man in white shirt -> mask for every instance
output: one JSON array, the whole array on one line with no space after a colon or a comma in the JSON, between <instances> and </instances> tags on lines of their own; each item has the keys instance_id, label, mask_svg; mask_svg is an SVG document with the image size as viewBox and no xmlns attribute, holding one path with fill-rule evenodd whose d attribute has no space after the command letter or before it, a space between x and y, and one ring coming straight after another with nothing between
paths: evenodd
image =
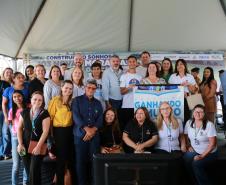
<instances>
[{"instance_id":1,"label":"man in white shirt","mask_svg":"<svg viewBox=\"0 0 226 185\"><path fill-rule=\"evenodd\" d=\"M137 67L136 70L137 74L139 74L143 79L146 75L147 71L147 67L148 65L151 61L151 54L147 51L143 51L141 54L141 59L140 57L142 64Z\"/></svg>"},{"instance_id":2,"label":"man in white shirt","mask_svg":"<svg viewBox=\"0 0 226 185\"><path fill-rule=\"evenodd\" d=\"M84 75L84 81L86 81L88 77L88 75L84 67L84 58L82 54L81 53L77 53L76 55L75 53L74 60L74 65L82 68ZM75 67L71 68L65 71L64 76L64 80L71 80L71 76L74 69L74 68Z\"/></svg>"},{"instance_id":3,"label":"man in white shirt","mask_svg":"<svg viewBox=\"0 0 226 185\"><path fill-rule=\"evenodd\" d=\"M138 74L136 73L137 59L135 56L130 55L127 59L128 67L128 71L121 76L120 81L120 90L123 97L122 109L121 109L119 117L120 117L121 129L124 129L125 125L134 117L134 99L133 88L137 85L138 85L140 81L143 78Z\"/></svg>"}]
</instances>

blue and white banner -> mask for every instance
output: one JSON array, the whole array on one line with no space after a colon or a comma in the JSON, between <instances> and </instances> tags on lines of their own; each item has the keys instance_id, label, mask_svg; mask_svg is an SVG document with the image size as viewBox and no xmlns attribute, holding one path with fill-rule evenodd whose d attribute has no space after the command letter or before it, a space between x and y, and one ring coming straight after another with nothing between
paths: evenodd
<instances>
[{"instance_id":1,"label":"blue and white banner","mask_svg":"<svg viewBox=\"0 0 226 185\"><path fill-rule=\"evenodd\" d=\"M158 114L160 104L165 101L169 103L173 109L174 114L176 118L181 119L183 122L184 118L184 88L183 86L171 85L153 85L148 86L137 86L139 87L134 89L134 108L135 110L139 108L140 107L145 107L147 108L152 119L156 119L156 118Z\"/></svg>"}]
</instances>

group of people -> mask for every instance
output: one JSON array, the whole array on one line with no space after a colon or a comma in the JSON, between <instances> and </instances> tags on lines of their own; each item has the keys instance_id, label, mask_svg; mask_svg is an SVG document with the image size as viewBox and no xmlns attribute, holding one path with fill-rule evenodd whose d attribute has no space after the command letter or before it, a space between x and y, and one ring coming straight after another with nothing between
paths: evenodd
<instances>
[{"instance_id":1,"label":"group of people","mask_svg":"<svg viewBox=\"0 0 226 185\"><path fill-rule=\"evenodd\" d=\"M25 71L25 75L19 72L15 72L10 68L4 69L0 84L0 89L2 101L0 112L0 157L6 159L12 155L13 160L12 175L12 185L19 183L18 175L20 167L20 159L22 159L24 167L23 176L23 184L41 185L41 166L43 158L48 151L49 157L56 161L56 165L54 183L61 185L65 183L64 175L67 170L74 172L76 184L85 185L92 175L92 158L95 153L163 153L168 154L175 153L185 153L183 157L187 167L198 184L211 184L204 170L206 164L216 159L217 150L216 139L216 132L214 124L214 119L216 111L216 101L215 97L217 85L212 68L206 67L200 84L196 83L194 77L189 73L185 59L177 59L174 70L170 58L164 58L161 64L157 62L151 62L151 54L145 50L141 55L139 65L137 58L132 55L127 58L128 68L124 70L120 64L120 59L116 54L110 57L110 67L102 72L101 62L97 60L91 65L91 76L85 71L83 55L79 53L74 56L74 68L67 69L66 64L52 66L49 73L49 79L45 78L46 68L40 64L35 66L28 65ZM184 124L173 115L172 107L165 101L160 105L157 120L150 118L148 111L145 107L138 108L134 114L133 101L133 88L140 84L181 84L184 88L185 102L184 113ZM202 94L205 105L197 105L191 113L186 102L186 97L197 92Z\"/></svg>"}]
</instances>

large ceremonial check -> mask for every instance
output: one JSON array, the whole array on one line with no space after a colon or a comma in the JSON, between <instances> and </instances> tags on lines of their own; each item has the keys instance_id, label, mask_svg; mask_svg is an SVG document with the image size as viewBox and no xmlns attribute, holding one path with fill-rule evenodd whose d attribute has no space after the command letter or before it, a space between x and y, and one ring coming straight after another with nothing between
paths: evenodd
<instances>
[{"instance_id":1,"label":"large ceremonial check","mask_svg":"<svg viewBox=\"0 0 226 185\"><path fill-rule=\"evenodd\" d=\"M162 102L168 102L173 109L174 115L179 119L184 120L184 88L183 86L175 85L153 85L143 86L141 85L136 88L134 88L134 110L138 109L140 107L145 107L147 108L152 119L156 119L156 118L158 114L159 107Z\"/></svg>"}]
</instances>

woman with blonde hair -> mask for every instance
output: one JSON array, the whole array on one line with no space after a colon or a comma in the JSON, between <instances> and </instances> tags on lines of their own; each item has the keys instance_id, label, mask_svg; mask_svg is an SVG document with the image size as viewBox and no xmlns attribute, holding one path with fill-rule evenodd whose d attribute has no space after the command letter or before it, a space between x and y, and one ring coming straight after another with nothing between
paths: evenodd
<instances>
[{"instance_id":1,"label":"woman with blonde hair","mask_svg":"<svg viewBox=\"0 0 226 185\"><path fill-rule=\"evenodd\" d=\"M42 161L46 153L47 149L46 144L46 140L49 132L50 124L50 117L48 111L44 109L44 97L42 92L37 91L32 94L31 99L31 108L24 109L21 113L19 118L17 134L18 141L18 145L17 149L18 153L24 153L24 156L22 158L27 174L29 174L29 185L41 185L41 169Z\"/></svg>"},{"instance_id":2,"label":"woman with blonde hair","mask_svg":"<svg viewBox=\"0 0 226 185\"><path fill-rule=\"evenodd\" d=\"M175 118L172 107L170 106L168 102L162 102L159 108L159 112L157 118L157 127L159 134L159 140L156 146L156 152L159 153L173 153L182 151L184 152L186 151L185 142L183 135L183 126L181 120Z\"/></svg>"},{"instance_id":3,"label":"woman with blonde hair","mask_svg":"<svg viewBox=\"0 0 226 185\"><path fill-rule=\"evenodd\" d=\"M83 80L84 80L84 73L82 69L82 68L76 66L73 71L71 76L71 80L72 80L74 88L73 89L73 98L79 96L83 95L85 91Z\"/></svg>"},{"instance_id":4,"label":"woman with blonde hair","mask_svg":"<svg viewBox=\"0 0 226 185\"><path fill-rule=\"evenodd\" d=\"M38 91L43 92L44 85L45 83L48 79L45 78L46 69L45 69L44 65L40 64L37 64L34 69L35 77L30 83L29 86L29 90L30 94L33 94L33 92Z\"/></svg>"},{"instance_id":5,"label":"woman with blonde hair","mask_svg":"<svg viewBox=\"0 0 226 185\"><path fill-rule=\"evenodd\" d=\"M13 81L13 69L9 67L8 67L3 70L1 81L2 80L8 82L10 85Z\"/></svg>"},{"instance_id":6,"label":"woman with blonde hair","mask_svg":"<svg viewBox=\"0 0 226 185\"><path fill-rule=\"evenodd\" d=\"M57 183L55 184L59 185L64 184L64 174L66 173L66 169L72 164L73 140L73 124L72 119L71 104L73 89L73 85L72 81L68 80L62 81L60 96L57 96L53 97L48 106L48 111L50 115L53 129L53 136L55 141L56 153L56 171Z\"/></svg>"}]
</instances>

